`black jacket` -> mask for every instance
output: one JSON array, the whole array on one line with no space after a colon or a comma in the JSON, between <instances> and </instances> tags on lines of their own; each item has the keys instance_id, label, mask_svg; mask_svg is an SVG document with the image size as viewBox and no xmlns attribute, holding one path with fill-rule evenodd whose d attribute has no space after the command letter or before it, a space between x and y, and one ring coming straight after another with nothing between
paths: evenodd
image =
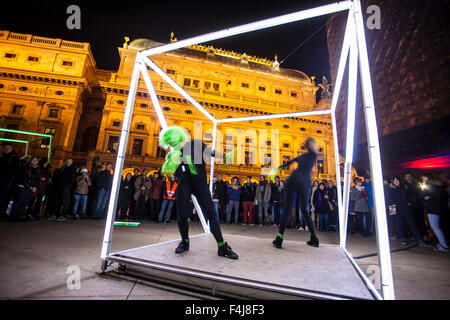
<instances>
[{"instance_id":1,"label":"black jacket","mask_svg":"<svg viewBox=\"0 0 450 320\"><path fill-rule=\"evenodd\" d=\"M399 214L403 216L406 216L411 214L408 206L407 205L406 198L406 193L402 185L398 187L390 187L389 192L389 197L388 199L389 205L395 205L397 214Z\"/></svg>"},{"instance_id":2,"label":"black jacket","mask_svg":"<svg viewBox=\"0 0 450 320\"><path fill-rule=\"evenodd\" d=\"M27 189L29 189L33 187L38 188L39 186L39 176L38 171L36 168L32 168L27 165L28 166L21 166L18 171L16 181L17 185L21 185L23 186Z\"/></svg>"},{"instance_id":3,"label":"black jacket","mask_svg":"<svg viewBox=\"0 0 450 320\"><path fill-rule=\"evenodd\" d=\"M424 206L425 210L425 213L430 214L441 214L442 212L441 193L440 187L438 185L432 184L428 184L425 189L421 191L420 196L420 197L423 201ZM430 196L430 199L427 200L423 199L427 196Z\"/></svg>"},{"instance_id":4,"label":"black jacket","mask_svg":"<svg viewBox=\"0 0 450 320\"><path fill-rule=\"evenodd\" d=\"M135 186L132 180L128 181L125 179L123 180L122 181L120 187L120 198L123 200L127 200L129 201L133 195L135 191Z\"/></svg>"},{"instance_id":5,"label":"black jacket","mask_svg":"<svg viewBox=\"0 0 450 320\"><path fill-rule=\"evenodd\" d=\"M15 151L13 150L8 154L3 153L2 157L0 157L0 180L7 181L5 182L10 183L12 178L17 174L19 167L19 158Z\"/></svg>"},{"instance_id":6,"label":"black jacket","mask_svg":"<svg viewBox=\"0 0 450 320\"><path fill-rule=\"evenodd\" d=\"M217 199L223 200L225 201L227 194L227 188L228 188L225 181L221 180L222 181L216 181L213 186L214 190L214 197L212 198Z\"/></svg>"},{"instance_id":7,"label":"black jacket","mask_svg":"<svg viewBox=\"0 0 450 320\"><path fill-rule=\"evenodd\" d=\"M97 187L98 189L102 189L111 190L112 185L113 175L107 170L103 170L102 172L98 174L97 181Z\"/></svg>"},{"instance_id":8,"label":"black jacket","mask_svg":"<svg viewBox=\"0 0 450 320\"><path fill-rule=\"evenodd\" d=\"M319 187L318 189L316 189L313 195L313 202L316 214L317 213L328 213L330 210L329 203L328 205L328 200L323 197L328 194L326 189L322 190L321 191Z\"/></svg>"},{"instance_id":9,"label":"black jacket","mask_svg":"<svg viewBox=\"0 0 450 320\"><path fill-rule=\"evenodd\" d=\"M59 173L59 183L62 188L72 188L74 185L76 177L76 171L73 165L69 166L64 166L60 168Z\"/></svg>"},{"instance_id":10,"label":"black jacket","mask_svg":"<svg viewBox=\"0 0 450 320\"><path fill-rule=\"evenodd\" d=\"M281 185L274 183L272 183L270 184L271 188L271 201L275 201L280 202L281 198L281 193L279 189L280 189L279 186Z\"/></svg>"},{"instance_id":11,"label":"black jacket","mask_svg":"<svg viewBox=\"0 0 450 320\"><path fill-rule=\"evenodd\" d=\"M255 197L256 187L254 183L250 183L250 185L249 185L246 183L245 183L242 188L242 192L241 199L243 201L249 201L253 202L255 199Z\"/></svg>"},{"instance_id":12,"label":"black jacket","mask_svg":"<svg viewBox=\"0 0 450 320\"><path fill-rule=\"evenodd\" d=\"M292 163L297 162L298 166L292 173L293 176L298 176L305 180L310 181L310 179L311 171L315 162L317 157L316 153L309 152L301 155L287 162L279 167L279 169L281 169L288 168Z\"/></svg>"}]
</instances>

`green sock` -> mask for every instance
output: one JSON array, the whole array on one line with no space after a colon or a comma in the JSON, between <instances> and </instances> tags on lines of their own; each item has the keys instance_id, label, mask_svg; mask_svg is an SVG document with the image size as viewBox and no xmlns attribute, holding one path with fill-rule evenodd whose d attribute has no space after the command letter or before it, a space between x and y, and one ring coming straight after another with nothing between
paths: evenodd
<instances>
[{"instance_id":1,"label":"green sock","mask_svg":"<svg viewBox=\"0 0 450 320\"><path fill-rule=\"evenodd\" d=\"M189 242L189 241L188 237L187 239L183 239L184 242Z\"/></svg>"},{"instance_id":2,"label":"green sock","mask_svg":"<svg viewBox=\"0 0 450 320\"><path fill-rule=\"evenodd\" d=\"M278 233L277 236L282 239L283 239L284 235L280 233Z\"/></svg>"},{"instance_id":3,"label":"green sock","mask_svg":"<svg viewBox=\"0 0 450 320\"><path fill-rule=\"evenodd\" d=\"M226 244L226 242L224 241L220 242L217 243L218 247L220 247Z\"/></svg>"}]
</instances>

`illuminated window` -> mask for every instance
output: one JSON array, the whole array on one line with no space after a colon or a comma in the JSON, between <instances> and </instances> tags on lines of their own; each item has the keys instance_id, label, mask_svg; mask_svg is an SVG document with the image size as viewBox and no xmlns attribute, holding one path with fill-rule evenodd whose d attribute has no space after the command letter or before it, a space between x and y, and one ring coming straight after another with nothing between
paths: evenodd
<instances>
[{"instance_id":1,"label":"illuminated window","mask_svg":"<svg viewBox=\"0 0 450 320\"><path fill-rule=\"evenodd\" d=\"M192 87L197 88L199 88L200 82L199 80L193 80Z\"/></svg>"},{"instance_id":2,"label":"illuminated window","mask_svg":"<svg viewBox=\"0 0 450 320\"><path fill-rule=\"evenodd\" d=\"M211 83L209 82L205 82L204 85L204 89L206 90L210 90L211 88Z\"/></svg>"},{"instance_id":3,"label":"illuminated window","mask_svg":"<svg viewBox=\"0 0 450 320\"><path fill-rule=\"evenodd\" d=\"M143 103L139 105L141 106L139 107L144 108L148 108L148 104L145 104Z\"/></svg>"},{"instance_id":4,"label":"illuminated window","mask_svg":"<svg viewBox=\"0 0 450 320\"><path fill-rule=\"evenodd\" d=\"M145 125L143 124L137 124L136 126L137 130L144 130L145 129Z\"/></svg>"},{"instance_id":5,"label":"illuminated window","mask_svg":"<svg viewBox=\"0 0 450 320\"><path fill-rule=\"evenodd\" d=\"M54 128L45 128L43 133L46 134L48 134L54 136L56 132L56 129ZM40 148L44 148L48 149L49 147L50 140L48 139L43 139L41 143Z\"/></svg>"},{"instance_id":6,"label":"illuminated window","mask_svg":"<svg viewBox=\"0 0 450 320\"><path fill-rule=\"evenodd\" d=\"M266 91L266 88L262 86L259 86L259 90L262 91Z\"/></svg>"},{"instance_id":7,"label":"illuminated window","mask_svg":"<svg viewBox=\"0 0 450 320\"><path fill-rule=\"evenodd\" d=\"M291 97L292 97L296 98L297 96L297 92L291 92Z\"/></svg>"},{"instance_id":8,"label":"illuminated window","mask_svg":"<svg viewBox=\"0 0 450 320\"><path fill-rule=\"evenodd\" d=\"M164 107L163 110L166 111L171 111L171 108L169 107Z\"/></svg>"},{"instance_id":9,"label":"illuminated window","mask_svg":"<svg viewBox=\"0 0 450 320\"><path fill-rule=\"evenodd\" d=\"M320 130L316 130L316 133L321 134L323 132Z\"/></svg>"},{"instance_id":10,"label":"illuminated window","mask_svg":"<svg viewBox=\"0 0 450 320\"><path fill-rule=\"evenodd\" d=\"M27 91L28 89L28 87L23 86L18 89L21 91Z\"/></svg>"},{"instance_id":11,"label":"illuminated window","mask_svg":"<svg viewBox=\"0 0 450 320\"><path fill-rule=\"evenodd\" d=\"M275 93L278 94L282 94L282 90L279 89L275 89Z\"/></svg>"},{"instance_id":12,"label":"illuminated window","mask_svg":"<svg viewBox=\"0 0 450 320\"><path fill-rule=\"evenodd\" d=\"M121 123L120 121L113 121L112 126L115 127L120 127Z\"/></svg>"},{"instance_id":13,"label":"illuminated window","mask_svg":"<svg viewBox=\"0 0 450 320\"><path fill-rule=\"evenodd\" d=\"M226 141L233 141L234 140L233 136L226 136Z\"/></svg>"},{"instance_id":14,"label":"illuminated window","mask_svg":"<svg viewBox=\"0 0 450 320\"><path fill-rule=\"evenodd\" d=\"M302 131L306 131L306 129L302 127L302 128L299 129Z\"/></svg>"},{"instance_id":15,"label":"illuminated window","mask_svg":"<svg viewBox=\"0 0 450 320\"><path fill-rule=\"evenodd\" d=\"M22 105L13 105L12 111L11 113L15 115L22 115L24 110L24 106Z\"/></svg>"},{"instance_id":16,"label":"illuminated window","mask_svg":"<svg viewBox=\"0 0 450 320\"><path fill-rule=\"evenodd\" d=\"M168 73L166 74L170 74L174 75L175 74L175 70L169 69L168 68L166 72Z\"/></svg>"},{"instance_id":17,"label":"illuminated window","mask_svg":"<svg viewBox=\"0 0 450 320\"><path fill-rule=\"evenodd\" d=\"M51 118L56 119L60 116L59 115L60 110L56 109L51 109L50 108L48 117Z\"/></svg>"},{"instance_id":18,"label":"illuminated window","mask_svg":"<svg viewBox=\"0 0 450 320\"><path fill-rule=\"evenodd\" d=\"M109 136L107 148L107 152L112 153L117 153L119 141L119 137L117 136Z\"/></svg>"},{"instance_id":19,"label":"illuminated window","mask_svg":"<svg viewBox=\"0 0 450 320\"><path fill-rule=\"evenodd\" d=\"M38 62L39 60L39 58L35 56L28 56L27 60L31 62Z\"/></svg>"},{"instance_id":20,"label":"illuminated window","mask_svg":"<svg viewBox=\"0 0 450 320\"><path fill-rule=\"evenodd\" d=\"M288 143L284 143L283 146L285 148L289 148L290 146L290 144Z\"/></svg>"},{"instance_id":21,"label":"illuminated window","mask_svg":"<svg viewBox=\"0 0 450 320\"><path fill-rule=\"evenodd\" d=\"M190 110L186 110L185 113L187 114L191 114L194 113Z\"/></svg>"},{"instance_id":22,"label":"illuminated window","mask_svg":"<svg viewBox=\"0 0 450 320\"><path fill-rule=\"evenodd\" d=\"M266 127L267 126L271 126L272 125L271 122L265 122Z\"/></svg>"},{"instance_id":23,"label":"illuminated window","mask_svg":"<svg viewBox=\"0 0 450 320\"><path fill-rule=\"evenodd\" d=\"M241 86L244 88L249 88L249 84L247 83L241 83Z\"/></svg>"},{"instance_id":24,"label":"illuminated window","mask_svg":"<svg viewBox=\"0 0 450 320\"><path fill-rule=\"evenodd\" d=\"M283 128L288 129L289 129L289 125L285 125L287 124L283 125Z\"/></svg>"},{"instance_id":25,"label":"illuminated window","mask_svg":"<svg viewBox=\"0 0 450 320\"><path fill-rule=\"evenodd\" d=\"M16 58L16 54L10 53L5 53L4 57L8 59L14 59Z\"/></svg>"},{"instance_id":26,"label":"illuminated window","mask_svg":"<svg viewBox=\"0 0 450 320\"><path fill-rule=\"evenodd\" d=\"M58 95L62 95L65 93L62 91L56 91L55 94Z\"/></svg>"},{"instance_id":27,"label":"illuminated window","mask_svg":"<svg viewBox=\"0 0 450 320\"><path fill-rule=\"evenodd\" d=\"M317 172L321 174L325 173L324 172L324 160L317 160Z\"/></svg>"},{"instance_id":28,"label":"illuminated window","mask_svg":"<svg viewBox=\"0 0 450 320\"><path fill-rule=\"evenodd\" d=\"M143 139L134 139L133 142L132 151L132 155L138 155L138 156L142 155Z\"/></svg>"},{"instance_id":29,"label":"illuminated window","mask_svg":"<svg viewBox=\"0 0 450 320\"><path fill-rule=\"evenodd\" d=\"M191 84L191 79L187 78L184 78L184 86L189 87Z\"/></svg>"},{"instance_id":30,"label":"illuminated window","mask_svg":"<svg viewBox=\"0 0 450 320\"><path fill-rule=\"evenodd\" d=\"M219 84L217 83L213 83L213 87L214 91L219 91Z\"/></svg>"},{"instance_id":31,"label":"illuminated window","mask_svg":"<svg viewBox=\"0 0 450 320\"><path fill-rule=\"evenodd\" d=\"M69 67L73 66L73 62L72 61L64 60L62 63L63 66L69 66Z\"/></svg>"},{"instance_id":32,"label":"illuminated window","mask_svg":"<svg viewBox=\"0 0 450 320\"><path fill-rule=\"evenodd\" d=\"M117 100L116 103L120 105L123 105L124 103L124 101L122 100Z\"/></svg>"}]
</instances>

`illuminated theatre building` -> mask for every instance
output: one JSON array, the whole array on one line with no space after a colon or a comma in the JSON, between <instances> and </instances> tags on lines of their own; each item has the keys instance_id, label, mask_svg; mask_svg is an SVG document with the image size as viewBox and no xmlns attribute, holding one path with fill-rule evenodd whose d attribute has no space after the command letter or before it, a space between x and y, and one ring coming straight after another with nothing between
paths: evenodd
<instances>
[{"instance_id":1,"label":"illuminated theatre building","mask_svg":"<svg viewBox=\"0 0 450 320\"><path fill-rule=\"evenodd\" d=\"M52 163L54 167L61 165L66 157L73 158L78 165L85 165L91 170L93 158L99 157L101 163L111 162L115 164L115 159L135 56L138 51L163 44L150 40L140 38L129 43L128 37L119 51L121 64L116 72L98 69L88 44L4 31L0 31L0 127L33 132L53 134L54 138L52 150ZM330 108L331 99L323 99L316 104L316 93L318 89L313 78L300 71L278 67L279 62L207 46L198 45L153 56L154 61L195 99L216 118L239 117L313 110ZM228 128L226 123L218 126L223 138L223 148L230 144L237 147L237 136L226 136L227 129L256 130L260 140L259 129L267 129L266 152L260 152L261 143L253 143L252 137L246 137L240 147L245 147L245 164L217 164L215 168L216 174L222 174L226 180L233 176L259 176L262 167L270 168L269 160L272 156L271 129L279 129L279 159L273 161L285 162L306 150L301 145L308 136L314 137L322 150L312 174L314 179L335 179L335 172L331 118L327 115L298 118L286 118L232 123ZM138 88L127 149L125 168L157 169L163 164L165 153L157 145L160 125L142 80ZM148 71L169 125L178 125L186 128L192 133L201 132L205 144L211 144L212 123L152 71ZM48 142L30 143L29 154L43 156L47 154ZM195 121L201 121L201 131L193 129ZM16 151L23 154L24 147L15 144ZM4 137L14 137L20 134L2 133ZM285 170L279 173L285 179L290 171ZM249 164L255 158L257 163Z\"/></svg>"}]
</instances>

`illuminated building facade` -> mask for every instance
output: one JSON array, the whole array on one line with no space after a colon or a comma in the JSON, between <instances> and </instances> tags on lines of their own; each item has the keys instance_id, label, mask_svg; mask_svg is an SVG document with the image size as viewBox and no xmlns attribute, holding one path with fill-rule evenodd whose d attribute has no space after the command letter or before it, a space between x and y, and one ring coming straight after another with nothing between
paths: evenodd
<instances>
[{"instance_id":1,"label":"illuminated building facade","mask_svg":"<svg viewBox=\"0 0 450 320\"><path fill-rule=\"evenodd\" d=\"M98 70L88 44L0 31L0 127L54 134L54 142L52 163L59 166L67 156L91 168L93 157L99 157L101 163L114 162L117 149L132 70L137 51L162 44L148 39L127 40L119 49L120 63L117 71ZM181 86L217 118L248 116L330 108L331 101L325 98L316 104L317 87L313 79L300 71L280 68L278 62L212 47L198 45L154 56L153 60ZM218 164L215 170L226 178L233 176L259 176L264 161L272 158L271 129L279 129L279 146L278 163L285 162L304 151L301 145L308 136L315 137L322 151L312 175L318 179L335 179L335 172L331 121L328 115L304 118L260 120L249 123L236 123L217 127L222 132L224 148L228 143L236 147L237 138L227 134L227 129L267 130L267 151L261 156L253 137L247 137L244 144L245 164L235 165ZM147 168L154 171L164 162L164 151L158 147L157 142L160 127L150 99L142 81L138 88L127 149L125 167ZM212 124L172 88L161 80L153 71L149 71L154 87L159 98L169 125L179 125L188 129L192 134L199 133L206 143L211 143ZM47 150L45 143L30 146L30 154L45 155ZM282 171L282 177L286 177L289 171ZM194 124L201 123L201 127L194 128ZM250 164L251 159L257 159L256 163Z\"/></svg>"}]
</instances>

